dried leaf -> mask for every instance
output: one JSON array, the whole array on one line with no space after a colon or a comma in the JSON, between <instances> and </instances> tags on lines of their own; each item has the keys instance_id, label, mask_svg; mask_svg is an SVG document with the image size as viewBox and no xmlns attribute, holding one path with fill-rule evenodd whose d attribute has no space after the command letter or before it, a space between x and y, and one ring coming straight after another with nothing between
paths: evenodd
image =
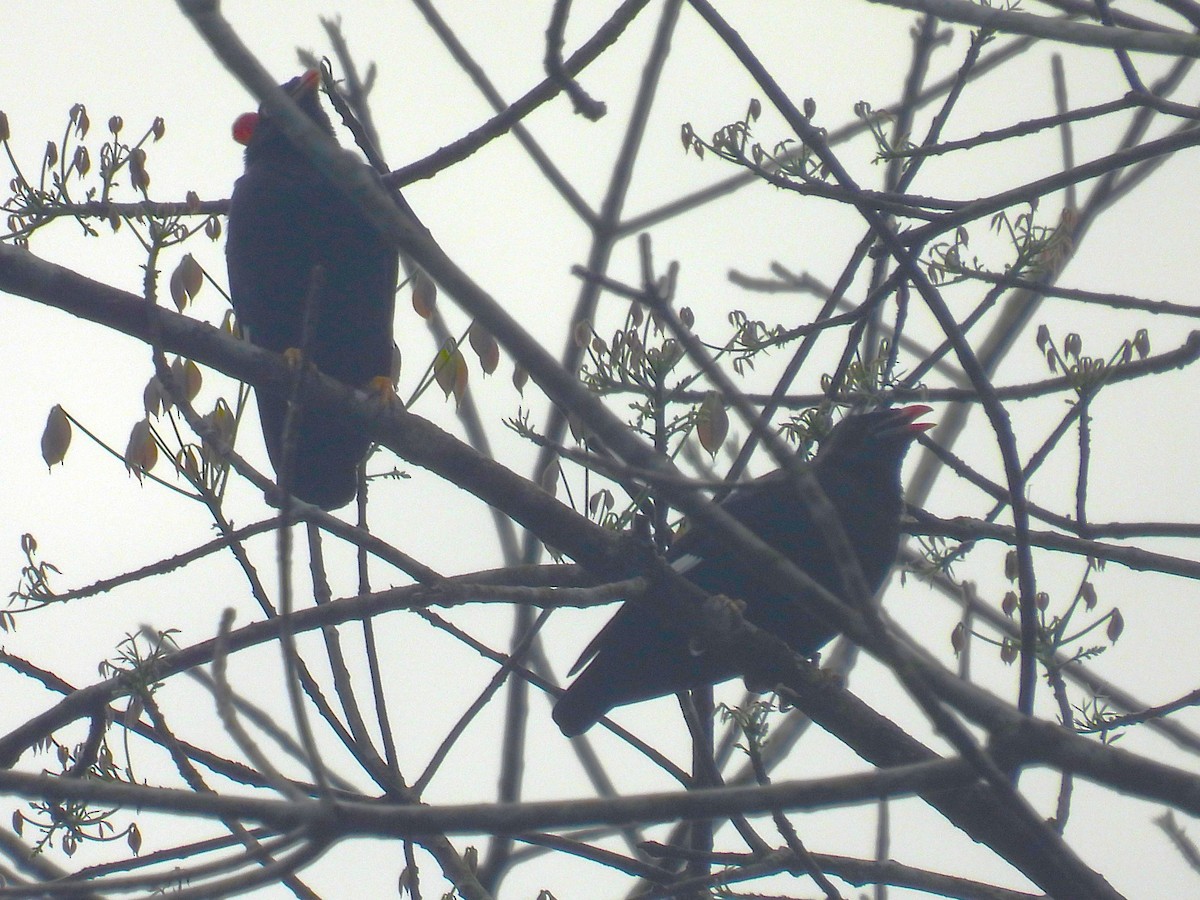
<instances>
[{"instance_id":1,"label":"dried leaf","mask_svg":"<svg viewBox=\"0 0 1200 900\"><path fill-rule=\"evenodd\" d=\"M593 331L591 321L584 319L576 323L573 333L573 339L576 346L582 349L587 347L590 341Z\"/></svg>"},{"instance_id":2,"label":"dried leaf","mask_svg":"<svg viewBox=\"0 0 1200 900\"><path fill-rule=\"evenodd\" d=\"M146 193L150 184L150 177L145 167L146 159L145 149L135 147L130 153L128 162L132 188Z\"/></svg>"},{"instance_id":3,"label":"dried leaf","mask_svg":"<svg viewBox=\"0 0 1200 900\"><path fill-rule=\"evenodd\" d=\"M431 317L436 304L437 294L436 283L422 270L418 269L414 274L412 280L412 305L417 314L427 320Z\"/></svg>"},{"instance_id":4,"label":"dried leaf","mask_svg":"<svg viewBox=\"0 0 1200 900\"><path fill-rule=\"evenodd\" d=\"M127 470L133 473L140 481L145 473L149 471L156 464L158 456L158 449L148 419L144 419L136 423L131 432L124 458Z\"/></svg>"},{"instance_id":5,"label":"dried leaf","mask_svg":"<svg viewBox=\"0 0 1200 900\"><path fill-rule=\"evenodd\" d=\"M41 439L41 451L44 460L49 467L62 462L69 447L72 436L72 426L65 412L60 404L56 404L50 411Z\"/></svg>"},{"instance_id":6,"label":"dried leaf","mask_svg":"<svg viewBox=\"0 0 1200 900\"><path fill-rule=\"evenodd\" d=\"M144 409L148 416L159 417L168 407L168 401L156 374L149 379L143 392L143 403Z\"/></svg>"},{"instance_id":7,"label":"dried leaf","mask_svg":"<svg viewBox=\"0 0 1200 900\"><path fill-rule=\"evenodd\" d=\"M1004 564L1004 576L1010 581L1015 581L1019 573L1018 558L1015 550L1009 550L1005 557Z\"/></svg>"},{"instance_id":8,"label":"dried leaf","mask_svg":"<svg viewBox=\"0 0 1200 900\"><path fill-rule=\"evenodd\" d=\"M198 366L192 361L177 357L171 366L175 390L182 390L187 402L192 402L198 394L202 386L202 374Z\"/></svg>"},{"instance_id":9,"label":"dried leaf","mask_svg":"<svg viewBox=\"0 0 1200 900\"><path fill-rule=\"evenodd\" d=\"M188 253L183 256L177 268L182 272L183 286L189 298L194 300L202 288L203 282L203 270L192 254Z\"/></svg>"},{"instance_id":10,"label":"dried leaf","mask_svg":"<svg viewBox=\"0 0 1200 900\"><path fill-rule=\"evenodd\" d=\"M724 442L729 430L729 419L722 399L718 391L709 391L700 405L697 414L696 434L701 445L713 458Z\"/></svg>"},{"instance_id":11,"label":"dried leaf","mask_svg":"<svg viewBox=\"0 0 1200 900\"><path fill-rule=\"evenodd\" d=\"M1090 611L1097 605L1097 593L1094 585L1090 582L1084 582L1080 589L1080 595L1084 602L1086 609Z\"/></svg>"},{"instance_id":12,"label":"dried leaf","mask_svg":"<svg viewBox=\"0 0 1200 900\"><path fill-rule=\"evenodd\" d=\"M1000 648L1000 658L1006 665L1010 665L1018 658L1018 646L1008 637L1004 638Z\"/></svg>"},{"instance_id":13,"label":"dried leaf","mask_svg":"<svg viewBox=\"0 0 1200 900\"><path fill-rule=\"evenodd\" d=\"M79 144L74 152L72 165L79 173L82 176L86 175L90 169L91 165L89 152L86 146Z\"/></svg>"},{"instance_id":14,"label":"dried leaf","mask_svg":"<svg viewBox=\"0 0 1200 900\"><path fill-rule=\"evenodd\" d=\"M1116 642L1123 632L1125 625L1122 614L1115 607L1111 613L1106 631L1107 636L1112 643Z\"/></svg>"},{"instance_id":15,"label":"dried leaf","mask_svg":"<svg viewBox=\"0 0 1200 900\"><path fill-rule=\"evenodd\" d=\"M481 367L485 375L491 375L499 365L499 345L493 336L478 321L474 321L468 332L468 339L471 347L479 358Z\"/></svg>"},{"instance_id":16,"label":"dried leaf","mask_svg":"<svg viewBox=\"0 0 1200 900\"><path fill-rule=\"evenodd\" d=\"M951 639L952 649L956 657L960 655L964 649L966 641L965 634L965 625L960 621L954 628L952 632Z\"/></svg>"}]
</instances>

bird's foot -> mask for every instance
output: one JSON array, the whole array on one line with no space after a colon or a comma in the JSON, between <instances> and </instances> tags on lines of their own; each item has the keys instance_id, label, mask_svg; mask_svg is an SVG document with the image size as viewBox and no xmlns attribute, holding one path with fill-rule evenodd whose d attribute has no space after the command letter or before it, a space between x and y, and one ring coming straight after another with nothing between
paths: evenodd
<instances>
[{"instance_id":1,"label":"bird's foot","mask_svg":"<svg viewBox=\"0 0 1200 900\"><path fill-rule=\"evenodd\" d=\"M398 406L402 406L402 402L396 392L392 379L388 376L380 375L371 379L364 388L369 400L376 404L382 409L386 410Z\"/></svg>"},{"instance_id":2,"label":"bird's foot","mask_svg":"<svg viewBox=\"0 0 1200 900\"><path fill-rule=\"evenodd\" d=\"M298 370L304 367L313 372L317 371L315 364L309 361L301 348L295 347L290 347L285 349L281 354L290 368L294 370Z\"/></svg>"},{"instance_id":3,"label":"bird's foot","mask_svg":"<svg viewBox=\"0 0 1200 900\"><path fill-rule=\"evenodd\" d=\"M715 594L708 597L700 607L700 614L704 624L702 629L690 637L689 650L694 655L701 655L713 647L734 637L737 629L743 625L744 601L721 594Z\"/></svg>"}]
</instances>

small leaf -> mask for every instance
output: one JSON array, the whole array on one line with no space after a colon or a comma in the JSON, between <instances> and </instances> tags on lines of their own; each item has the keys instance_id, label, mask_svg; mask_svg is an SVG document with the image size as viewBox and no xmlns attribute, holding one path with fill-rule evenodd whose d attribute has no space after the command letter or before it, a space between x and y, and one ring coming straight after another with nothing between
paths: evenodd
<instances>
[{"instance_id":1,"label":"small leaf","mask_svg":"<svg viewBox=\"0 0 1200 900\"><path fill-rule=\"evenodd\" d=\"M158 451L148 419L144 419L136 423L131 432L124 456L127 471L132 472L140 481L145 473L149 471L157 463Z\"/></svg>"},{"instance_id":2,"label":"small leaf","mask_svg":"<svg viewBox=\"0 0 1200 900\"><path fill-rule=\"evenodd\" d=\"M512 382L515 388L523 395L523 390L529 379L529 373L518 362L514 367Z\"/></svg>"},{"instance_id":3,"label":"small leaf","mask_svg":"<svg viewBox=\"0 0 1200 900\"><path fill-rule=\"evenodd\" d=\"M586 348L590 341L593 331L591 322L585 319L583 319L576 323L573 333L573 340L577 348Z\"/></svg>"},{"instance_id":4,"label":"small leaf","mask_svg":"<svg viewBox=\"0 0 1200 900\"><path fill-rule=\"evenodd\" d=\"M169 292L177 310L182 313L186 307L189 299L183 283L183 279L181 268L177 266L173 271L169 279Z\"/></svg>"},{"instance_id":5,"label":"small leaf","mask_svg":"<svg viewBox=\"0 0 1200 900\"><path fill-rule=\"evenodd\" d=\"M144 409L148 416L159 417L168 406L168 401L162 389L162 385L156 375L149 379L143 392L143 403Z\"/></svg>"},{"instance_id":6,"label":"small leaf","mask_svg":"<svg viewBox=\"0 0 1200 900\"><path fill-rule=\"evenodd\" d=\"M499 346L496 340L480 322L474 320L468 332L468 340L471 347L479 359L481 368L486 376L492 374L499 365Z\"/></svg>"},{"instance_id":7,"label":"small leaf","mask_svg":"<svg viewBox=\"0 0 1200 900\"><path fill-rule=\"evenodd\" d=\"M585 444L588 436L589 432L585 423L579 416L572 412L568 412L567 417L568 428L574 441L579 444Z\"/></svg>"},{"instance_id":8,"label":"small leaf","mask_svg":"<svg viewBox=\"0 0 1200 900\"><path fill-rule=\"evenodd\" d=\"M1125 625L1122 614L1115 607L1111 613L1106 631L1107 636L1112 643L1116 642L1123 632Z\"/></svg>"},{"instance_id":9,"label":"small leaf","mask_svg":"<svg viewBox=\"0 0 1200 900\"><path fill-rule=\"evenodd\" d=\"M189 298L194 300L203 286L203 270L192 254L188 253L183 256L177 268L182 274L183 286Z\"/></svg>"},{"instance_id":10,"label":"small leaf","mask_svg":"<svg viewBox=\"0 0 1200 900\"><path fill-rule=\"evenodd\" d=\"M542 489L552 496L556 495L558 482L559 470L559 465L557 459L551 459L541 473L538 479L538 483Z\"/></svg>"},{"instance_id":11,"label":"small leaf","mask_svg":"<svg viewBox=\"0 0 1200 900\"><path fill-rule=\"evenodd\" d=\"M1090 582L1084 582L1080 589L1080 595L1083 600L1087 610L1093 610L1097 604L1097 593L1094 585Z\"/></svg>"},{"instance_id":12,"label":"small leaf","mask_svg":"<svg viewBox=\"0 0 1200 900\"><path fill-rule=\"evenodd\" d=\"M1016 593L1010 590L1003 596L1001 608L1004 615L1010 618L1013 616L1018 604L1018 598Z\"/></svg>"},{"instance_id":13,"label":"small leaf","mask_svg":"<svg viewBox=\"0 0 1200 900\"><path fill-rule=\"evenodd\" d=\"M952 632L951 639L952 650L956 656L960 656L966 644L965 633L965 627L963 622L957 623Z\"/></svg>"},{"instance_id":14,"label":"small leaf","mask_svg":"<svg viewBox=\"0 0 1200 900\"><path fill-rule=\"evenodd\" d=\"M41 439L41 451L44 460L49 467L62 462L69 447L72 436L72 426L65 412L60 404L56 404L50 411Z\"/></svg>"},{"instance_id":15,"label":"small leaf","mask_svg":"<svg viewBox=\"0 0 1200 900\"><path fill-rule=\"evenodd\" d=\"M0 141L8 141L11 135L8 117L3 111L0 111Z\"/></svg>"},{"instance_id":16,"label":"small leaf","mask_svg":"<svg viewBox=\"0 0 1200 900\"><path fill-rule=\"evenodd\" d=\"M1036 334L1036 342L1040 352L1045 353L1047 345L1051 342L1051 336L1047 325L1043 324L1038 327Z\"/></svg>"},{"instance_id":17,"label":"small leaf","mask_svg":"<svg viewBox=\"0 0 1200 900\"><path fill-rule=\"evenodd\" d=\"M1009 550L1005 557L1004 564L1004 576L1010 581L1015 581L1019 573L1018 558L1015 550Z\"/></svg>"},{"instance_id":18,"label":"small leaf","mask_svg":"<svg viewBox=\"0 0 1200 900\"><path fill-rule=\"evenodd\" d=\"M436 304L437 294L436 283L422 270L418 269L414 274L412 280L412 305L418 315L427 320L431 317Z\"/></svg>"},{"instance_id":19,"label":"small leaf","mask_svg":"<svg viewBox=\"0 0 1200 900\"><path fill-rule=\"evenodd\" d=\"M697 415L696 434L701 445L713 458L724 442L729 430L729 419L722 399L718 391L709 391L700 405Z\"/></svg>"},{"instance_id":20,"label":"small leaf","mask_svg":"<svg viewBox=\"0 0 1200 900\"><path fill-rule=\"evenodd\" d=\"M1011 639L1007 637L1003 639L1000 649L1000 658L1006 665L1010 665L1017 659L1018 653L1018 647Z\"/></svg>"},{"instance_id":21,"label":"small leaf","mask_svg":"<svg viewBox=\"0 0 1200 900\"><path fill-rule=\"evenodd\" d=\"M1077 333L1072 332L1067 335L1063 343L1063 351L1065 356L1072 357L1078 360L1080 356L1082 348L1082 341L1081 336Z\"/></svg>"},{"instance_id":22,"label":"small leaf","mask_svg":"<svg viewBox=\"0 0 1200 900\"><path fill-rule=\"evenodd\" d=\"M151 126L151 131L154 137L155 141L161 140L165 134L165 120L161 117L156 117Z\"/></svg>"},{"instance_id":23,"label":"small leaf","mask_svg":"<svg viewBox=\"0 0 1200 900\"><path fill-rule=\"evenodd\" d=\"M1150 341L1147 329L1138 329L1133 342L1133 346L1141 359L1145 359L1150 353Z\"/></svg>"},{"instance_id":24,"label":"small leaf","mask_svg":"<svg viewBox=\"0 0 1200 900\"><path fill-rule=\"evenodd\" d=\"M216 403L213 410L202 417L202 421L213 434L202 439L202 451L208 463L217 467L223 462L223 458L215 445L213 441L219 441L225 444L230 444L233 438L236 425L235 415L222 397Z\"/></svg>"},{"instance_id":25,"label":"small leaf","mask_svg":"<svg viewBox=\"0 0 1200 900\"><path fill-rule=\"evenodd\" d=\"M456 402L460 402L466 390L468 379L468 368L464 357L456 346L451 345L442 349L437 356L434 367L434 378L448 399L451 394L455 395Z\"/></svg>"},{"instance_id":26,"label":"small leaf","mask_svg":"<svg viewBox=\"0 0 1200 900\"><path fill-rule=\"evenodd\" d=\"M145 167L146 159L146 151L140 147L133 149L130 153L128 162L130 173L131 185L138 191L146 192L150 184L150 177Z\"/></svg>"},{"instance_id":27,"label":"small leaf","mask_svg":"<svg viewBox=\"0 0 1200 900\"><path fill-rule=\"evenodd\" d=\"M75 148L72 165L82 176L86 175L90 169L91 165L89 152L86 146L80 145Z\"/></svg>"},{"instance_id":28,"label":"small leaf","mask_svg":"<svg viewBox=\"0 0 1200 900\"><path fill-rule=\"evenodd\" d=\"M136 824L131 824L127 837L127 842L130 849L137 856L142 845L142 837Z\"/></svg>"},{"instance_id":29,"label":"small leaf","mask_svg":"<svg viewBox=\"0 0 1200 900\"><path fill-rule=\"evenodd\" d=\"M755 121L759 119L761 115L761 101L756 98L751 100L749 107L748 119ZM807 114L811 119L811 114Z\"/></svg>"},{"instance_id":30,"label":"small leaf","mask_svg":"<svg viewBox=\"0 0 1200 900\"><path fill-rule=\"evenodd\" d=\"M194 481L198 481L200 476L200 462L193 444L180 448L173 460L177 471Z\"/></svg>"},{"instance_id":31,"label":"small leaf","mask_svg":"<svg viewBox=\"0 0 1200 900\"><path fill-rule=\"evenodd\" d=\"M177 358L172 364L171 368L176 384L176 389L182 389L187 402L192 402L200 392L204 380L200 369L192 360Z\"/></svg>"},{"instance_id":32,"label":"small leaf","mask_svg":"<svg viewBox=\"0 0 1200 900\"><path fill-rule=\"evenodd\" d=\"M590 515L596 516L599 511L607 512L614 508L615 501L612 493L609 489L605 488L596 492L589 498L588 507Z\"/></svg>"}]
</instances>

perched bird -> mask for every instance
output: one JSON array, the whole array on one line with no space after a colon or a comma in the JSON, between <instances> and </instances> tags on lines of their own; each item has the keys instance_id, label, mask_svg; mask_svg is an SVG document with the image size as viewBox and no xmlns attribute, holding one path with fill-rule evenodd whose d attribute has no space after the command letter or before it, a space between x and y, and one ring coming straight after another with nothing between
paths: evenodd
<instances>
[{"instance_id":1,"label":"perched bird","mask_svg":"<svg viewBox=\"0 0 1200 900\"><path fill-rule=\"evenodd\" d=\"M698 653L690 645L687 624L672 620L650 600L627 602L593 640L570 673L588 666L557 701L552 716L567 737L584 732L615 707L720 682L739 674L734 662L715 648ZM903 506L900 478L901 463L914 438L933 424L914 421L931 408L912 406L847 416L830 431L812 462L812 471L836 511L872 594L880 588L896 558L899 541L899 522ZM702 589L745 601L744 618L787 643L796 652L810 656L837 634L824 620L806 612L804 594L790 597L759 583L736 551L699 525L685 532L668 554L674 568ZM840 576L823 539L785 472L779 470L736 487L720 506L832 593L841 594Z\"/></svg>"},{"instance_id":2,"label":"perched bird","mask_svg":"<svg viewBox=\"0 0 1200 900\"><path fill-rule=\"evenodd\" d=\"M330 376L356 388L390 389L393 315L399 253L286 137L269 115L261 112L241 115L232 127L235 140L245 145L245 173L236 181L230 204L226 250L231 298L239 323L255 345L278 353L303 351L303 360ZM291 494L330 511L351 502L357 492L357 469L371 442L364 428L347 417L311 409L299 409L294 428L294 455L287 461ZM277 474L285 464L284 432L288 392L259 388L256 392L266 447ZM334 138L333 128L319 101L319 74L314 70L281 86L322 131Z\"/></svg>"}]
</instances>

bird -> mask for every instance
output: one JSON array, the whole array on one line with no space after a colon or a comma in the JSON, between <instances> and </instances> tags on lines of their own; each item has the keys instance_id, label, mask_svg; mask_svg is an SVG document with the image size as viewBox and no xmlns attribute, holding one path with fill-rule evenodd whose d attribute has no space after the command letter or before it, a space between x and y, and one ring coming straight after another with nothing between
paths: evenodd
<instances>
[{"instance_id":1,"label":"bird","mask_svg":"<svg viewBox=\"0 0 1200 900\"><path fill-rule=\"evenodd\" d=\"M253 345L297 359L356 389L372 388L391 397L394 301L398 274L398 251L289 139L269 114L261 110L239 116L233 126L234 139L245 146L245 170L235 183L229 207L226 255L231 299L239 325ZM288 405L288 390L255 388L266 449L277 475L287 466L289 490L296 498L330 511L353 501L358 487L357 469L372 444L364 426L345 415L308 408L299 408L294 426L293 457L285 461L285 421ZM324 134L336 140L332 123L320 104L318 71L311 70L281 86ZM306 336L306 309L310 317Z\"/></svg>"},{"instance_id":2,"label":"bird","mask_svg":"<svg viewBox=\"0 0 1200 900\"><path fill-rule=\"evenodd\" d=\"M626 602L587 647L568 675L584 670L556 701L551 715L563 734L571 738L584 732L616 707L721 682L740 674L734 661L717 648L697 651L686 623L672 618L648 597ZM915 437L935 424L914 421L932 409L923 405L848 414L830 430L811 463L811 470L837 514L872 595L880 589L898 553L902 509L901 464ZM784 641L794 651L809 657L836 635L836 629L813 611L803 593L792 596L757 581L752 566L744 564L741 555L701 524L685 531L666 555L673 568L704 591L744 601L744 619ZM728 513L833 594L842 594L841 576L822 535L812 522L790 476L781 469L736 486L720 505Z\"/></svg>"}]
</instances>

